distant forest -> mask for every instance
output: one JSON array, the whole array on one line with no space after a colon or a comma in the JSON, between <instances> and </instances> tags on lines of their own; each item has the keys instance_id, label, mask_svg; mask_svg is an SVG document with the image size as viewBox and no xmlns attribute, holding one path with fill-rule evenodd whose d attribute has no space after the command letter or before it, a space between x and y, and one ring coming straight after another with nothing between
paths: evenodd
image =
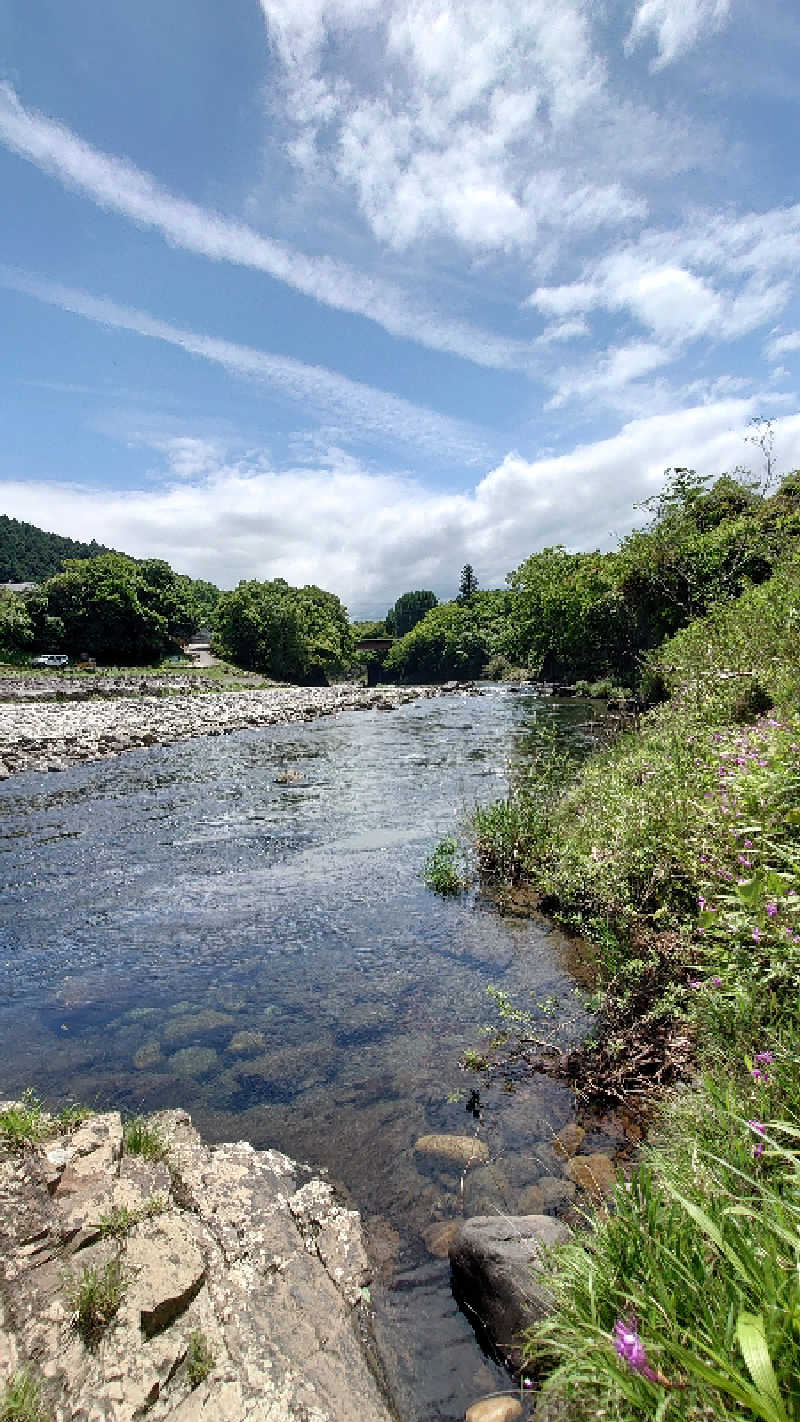
<instances>
[{"instance_id":1,"label":"distant forest","mask_svg":"<svg viewBox=\"0 0 800 1422\"><path fill-rule=\"evenodd\" d=\"M0 514L0 582L40 582L63 571L64 560L93 558L114 551L94 541L86 543L40 529L35 525Z\"/></svg>"}]
</instances>

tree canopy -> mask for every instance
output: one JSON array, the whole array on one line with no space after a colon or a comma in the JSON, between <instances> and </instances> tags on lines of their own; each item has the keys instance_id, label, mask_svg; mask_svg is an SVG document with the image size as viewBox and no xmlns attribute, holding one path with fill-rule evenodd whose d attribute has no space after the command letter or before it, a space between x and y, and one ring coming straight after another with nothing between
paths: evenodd
<instances>
[{"instance_id":1,"label":"tree canopy","mask_svg":"<svg viewBox=\"0 0 800 1422\"><path fill-rule=\"evenodd\" d=\"M429 610L437 606L438 600L435 594L428 590L414 590L403 593L387 613L385 624L388 634L397 637L403 637L422 619Z\"/></svg>"},{"instance_id":2,"label":"tree canopy","mask_svg":"<svg viewBox=\"0 0 800 1422\"><path fill-rule=\"evenodd\" d=\"M279 578L268 582L242 581L235 590L221 595L215 614L214 645L220 653L241 665L282 680L311 684L322 684L348 667L353 659L355 640L346 612L338 597L313 585L296 588Z\"/></svg>"},{"instance_id":3,"label":"tree canopy","mask_svg":"<svg viewBox=\"0 0 800 1422\"><path fill-rule=\"evenodd\" d=\"M0 514L0 582L42 581L62 571L66 560L98 557L113 551L94 541L83 542L45 531L30 523Z\"/></svg>"}]
</instances>

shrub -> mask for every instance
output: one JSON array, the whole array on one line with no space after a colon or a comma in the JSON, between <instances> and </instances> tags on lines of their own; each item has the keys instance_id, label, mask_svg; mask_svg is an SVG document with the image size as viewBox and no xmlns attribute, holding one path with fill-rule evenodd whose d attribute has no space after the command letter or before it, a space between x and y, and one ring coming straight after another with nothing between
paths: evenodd
<instances>
[{"instance_id":1,"label":"shrub","mask_svg":"<svg viewBox=\"0 0 800 1422\"><path fill-rule=\"evenodd\" d=\"M423 874L426 885L435 892L444 896L453 896L462 892L468 886L460 861L460 849L458 841L451 837L443 840L437 845L426 862Z\"/></svg>"},{"instance_id":2,"label":"shrub","mask_svg":"<svg viewBox=\"0 0 800 1422\"><path fill-rule=\"evenodd\" d=\"M189 1385L193 1389L200 1385L209 1375L213 1369L215 1363L215 1359L205 1335L200 1331L195 1331L190 1335L186 1363L186 1372Z\"/></svg>"}]
</instances>

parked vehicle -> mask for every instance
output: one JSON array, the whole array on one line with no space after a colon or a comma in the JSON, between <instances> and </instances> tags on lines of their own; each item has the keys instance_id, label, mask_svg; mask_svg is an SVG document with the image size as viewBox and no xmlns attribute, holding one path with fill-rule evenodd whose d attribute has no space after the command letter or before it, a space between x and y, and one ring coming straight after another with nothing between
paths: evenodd
<instances>
[{"instance_id":1,"label":"parked vehicle","mask_svg":"<svg viewBox=\"0 0 800 1422\"><path fill-rule=\"evenodd\" d=\"M38 667L62 668L69 665L69 657L64 654L41 654L31 659L30 665Z\"/></svg>"}]
</instances>

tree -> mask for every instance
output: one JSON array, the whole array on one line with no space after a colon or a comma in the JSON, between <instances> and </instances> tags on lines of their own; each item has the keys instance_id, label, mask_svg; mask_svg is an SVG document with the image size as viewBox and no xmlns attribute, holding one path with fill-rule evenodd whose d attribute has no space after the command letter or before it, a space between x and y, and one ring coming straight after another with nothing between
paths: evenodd
<instances>
[{"instance_id":1,"label":"tree","mask_svg":"<svg viewBox=\"0 0 800 1422\"><path fill-rule=\"evenodd\" d=\"M462 605L467 602L478 589L478 579L471 564L467 563L462 569L460 579L459 593L456 601Z\"/></svg>"},{"instance_id":2,"label":"tree","mask_svg":"<svg viewBox=\"0 0 800 1422\"><path fill-rule=\"evenodd\" d=\"M355 640L345 610L338 597L311 584L298 589L279 578L268 582L242 581L234 591L222 594L216 610L214 644L221 653L240 665L265 673L278 679L306 684L324 684L330 675L345 669L353 659Z\"/></svg>"},{"instance_id":3,"label":"tree","mask_svg":"<svg viewBox=\"0 0 800 1422\"><path fill-rule=\"evenodd\" d=\"M397 599L393 607L387 615L387 625L391 620L392 635L403 637L424 617L427 612L438 605L438 599L432 591L426 590L407 591Z\"/></svg>"},{"instance_id":4,"label":"tree","mask_svg":"<svg viewBox=\"0 0 800 1422\"><path fill-rule=\"evenodd\" d=\"M167 562L155 559L138 561L114 552L87 559L68 562L64 572L46 581L27 603L37 647L47 651L60 650L75 656L87 651L101 662L143 664L157 660L188 637L193 629L192 611L183 588Z\"/></svg>"}]
</instances>

